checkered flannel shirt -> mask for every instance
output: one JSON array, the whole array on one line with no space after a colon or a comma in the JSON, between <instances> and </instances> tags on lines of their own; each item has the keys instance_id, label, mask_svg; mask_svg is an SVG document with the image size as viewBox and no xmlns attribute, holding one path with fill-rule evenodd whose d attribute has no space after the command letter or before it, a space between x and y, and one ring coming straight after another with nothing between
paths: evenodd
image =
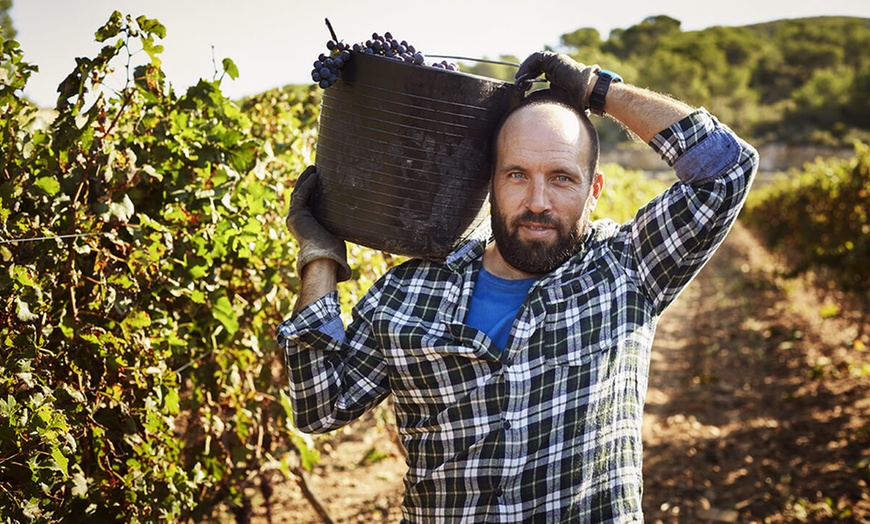
<instances>
[{"instance_id":1,"label":"checkered flannel shirt","mask_svg":"<svg viewBox=\"0 0 870 524\"><path fill-rule=\"evenodd\" d=\"M346 425L393 394L399 433L408 452L403 517L411 522L642 522L642 419L651 349L657 318L711 257L735 221L757 167L757 152L702 108L660 133L651 143L681 179L639 211L633 221L620 225L606 220L593 222L577 255L535 283L520 309L503 352L481 332L464 324L488 236L464 241L444 263L412 260L388 271L355 306L352 322L345 331L341 324L338 296L335 292L309 305L280 326L278 340L285 352L295 424L305 432L326 432Z\"/></svg>"}]
</instances>

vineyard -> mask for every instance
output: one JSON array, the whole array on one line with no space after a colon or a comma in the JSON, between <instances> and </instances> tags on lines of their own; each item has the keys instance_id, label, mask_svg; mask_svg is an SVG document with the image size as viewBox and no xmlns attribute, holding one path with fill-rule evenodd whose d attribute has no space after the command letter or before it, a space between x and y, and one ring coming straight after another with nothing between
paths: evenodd
<instances>
[{"instance_id":1,"label":"vineyard","mask_svg":"<svg viewBox=\"0 0 870 524\"><path fill-rule=\"evenodd\" d=\"M228 100L221 92L221 79L239 75L231 59L223 59L213 76L176 94L160 68L164 25L145 17L132 19L115 12L95 36L105 46L97 56L77 59L76 69L60 84L56 119L40 126L35 107L19 95L33 71L15 40L3 40L0 61L5 79L0 86L0 260L0 340L0 522L112 521L173 522L219 519L227 512L243 523L255 513L254 502L267 509L278 484L305 485L327 450L339 445L341 434L314 439L295 430L286 395L282 355L274 340L275 327L290 313L299 284L294 272L296 246L284 223L294 179L313 159L320 91L313 89L278 89L241 101ZM744 222L775 251L789 258L791 276L808 275L842 301L828 304L830 318L861 310L857 326L865 326L870 302L870 230L867 201L870 190L870 148L858 142L854 159L821 161L750 197ZM608 165L608 186L597 213L622 221L663 186L640 175ZM355 276L341 285L344 313L396 258L351 244L348 257ZM837 370L867 384L866 331L859 330L850 340L850 366ZM147 56L145 63L127 67L127 86L113 93L102 89L102 79L137 53ZM377 411L369 423L388 436L388 411ZM866 454L850 471L857 478L870 479ZM870 423L864 420L848 438L867 443ZM304 504L317 514L315 495L303 490ZM831 364L818 367L816 381L833 374Z\"/></svg>"}]
</instances>

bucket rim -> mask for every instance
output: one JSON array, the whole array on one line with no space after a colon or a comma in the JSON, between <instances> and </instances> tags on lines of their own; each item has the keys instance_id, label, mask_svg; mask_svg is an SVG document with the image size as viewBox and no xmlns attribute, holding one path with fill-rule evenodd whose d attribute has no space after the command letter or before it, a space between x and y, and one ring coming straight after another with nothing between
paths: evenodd
<instances>
[{"instance_id":1,"label":"bucket rim","mask_svg":"<svg viewBox=\"0 0 870 524\"><path fill-rule=\"evenodd\" d=\"M495 78L466 72L461 70L457 70L453 71L445 69L434 67L428 64L424 65L409 63L390 57L367 53L354 51L350 51L352 59L358 56L365 56L365 59L374 59L406 67L411 67L422 68L427 71L432 71L435 73L445 73L454 75L458 75L486 82L490 82L507 86L515 87L518 89L524 89L514 82L510 82ZM471 58L466 58L466 60L475 60Z\"/></svg>"}]
</instances>

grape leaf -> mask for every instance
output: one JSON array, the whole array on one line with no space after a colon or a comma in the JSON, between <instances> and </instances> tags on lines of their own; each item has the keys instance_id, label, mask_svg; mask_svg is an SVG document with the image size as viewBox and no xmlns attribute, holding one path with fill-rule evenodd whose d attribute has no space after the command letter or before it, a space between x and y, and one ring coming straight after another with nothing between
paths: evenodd
<instances>
[{"instance_id":1,"label":"grape leaf","mask_svg":"<svg viewBox=\"0 0 870 524\"><path fill-rule=\"evenodd\" d=\"M222 63L223 71L230 76L230 78L234 80L238 78L239 74L238 68L232 59L228 58L223 58Z\"/></svg>"},{"instance_id":2,"label":"grape leaf","mask_svg":"<svg viewBox=\"0 0 870 524\"><path fill-rule=\"evenodd\" d=\"M229 300L226 295L221 295L212 307L212 313L215 319L219 321L230 335L235 334L239 328L239 324Z\"/></svg>"}]
</instances>

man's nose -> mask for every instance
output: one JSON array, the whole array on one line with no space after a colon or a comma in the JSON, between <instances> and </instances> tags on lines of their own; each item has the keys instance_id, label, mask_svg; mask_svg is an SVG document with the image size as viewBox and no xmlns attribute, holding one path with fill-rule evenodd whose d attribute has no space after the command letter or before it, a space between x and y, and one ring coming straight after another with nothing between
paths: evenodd
<instances>
[{"instance_id":1,"label":"man's nose","mask_svg":"<svg viewBox=\"0 0 870 524\"><path fill-rule=\"evenodd\" d=\"M533 178L527 188L526 197L526 207L531 211L535 213L539 213L547 211L550 209L550 201L545 181Z\"/></svg>"}]
</instances>

